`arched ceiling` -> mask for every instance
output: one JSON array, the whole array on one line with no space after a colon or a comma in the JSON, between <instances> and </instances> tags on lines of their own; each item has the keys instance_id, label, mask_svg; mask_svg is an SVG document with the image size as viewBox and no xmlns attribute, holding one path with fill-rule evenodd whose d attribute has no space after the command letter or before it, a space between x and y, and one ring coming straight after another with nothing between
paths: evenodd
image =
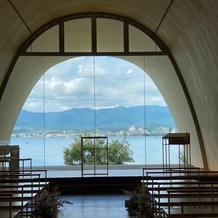
<instances>
[{"instance_id":1,"label":"arched ceiling","mask_svg":"<svg viewBox=\"0 0 218 218\"><path fill-rule=\"evenodd\" d=\"M164 95L178 125L180 131L187 131L191 132L191 143L194 151L193 162L196 165L202 165L202 148L205 152L205 158L203 154L203 165L211 169L218 169L218 161L216 157L218 154L218 102L217 100L218 90L217 86L218 82L217 63L218 59L217 49L218 45L218 30L217 26L218 8L218 0L212 0L124 0L82 0L78 1L60 0L0 0L0 61L1 65L0 70L0 82L2 93L2 98L0 104L1 121L0 124L0 140L4 141L9 139L20 108L22 104L16 101L19 97L20 84L23 84L23 93L32 86L27 82L33 77L37 78L37 75L29 74L29 78L21 74L17 77L12 73L8 81L10 69L15 59L16 55L23 44L32 34L44 25L60 17L66 16L70 14L81 13L100 12L111 13L126 17L136 21L146 27L167 46L180 72L190 99L184 97L184 91L178 83L178 78L173 77L174 69L169 68L169 64L160 57L149 64L159 65L164 72L160 75L157 71L158 67L154 69L148 65L154 80ZM199 139L191 112L189 101L193 107L200 129L200 133L203 139ZM39 71L37 63L32 58L30 65L32 72ZM23 64L21 59L18 64ZM17 70L23 71L18 66Z\"/></svg>"}]
</instances>

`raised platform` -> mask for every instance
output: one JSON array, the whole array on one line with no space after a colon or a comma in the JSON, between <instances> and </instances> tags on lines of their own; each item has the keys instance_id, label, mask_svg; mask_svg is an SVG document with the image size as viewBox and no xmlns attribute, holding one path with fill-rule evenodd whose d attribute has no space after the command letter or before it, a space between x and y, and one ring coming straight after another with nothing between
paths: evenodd
<instances>
[{"instance_id":1,"label":"raised platform","mask_svg":"<svg viewBox=\"0 0 218 218\"><path fill-rule=\"evenodd\" d=\"M138 176L132 177L123 177L125 176L119 177L113 177L109 176L107 177L88 177L66 178L49 178L48 181L49 181L51 185L59 185L60 190L63 195L67 195L88 194L122 194L124 189L127 190L131 190L135 187L139 185L142 178L143 177L136 177Z\"/></svg>"}]
</instances>

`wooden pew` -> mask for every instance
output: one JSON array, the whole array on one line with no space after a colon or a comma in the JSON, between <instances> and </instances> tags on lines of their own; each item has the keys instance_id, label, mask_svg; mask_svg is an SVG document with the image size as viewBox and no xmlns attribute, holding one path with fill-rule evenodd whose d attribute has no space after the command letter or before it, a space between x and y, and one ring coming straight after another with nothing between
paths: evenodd
<instances>
[{"instance_id":1,"label":"wooden pew","mask_svg":"<svg viewBox=\"0 0 218 218\"><path fill-rule=\"evenodd\" d=\"M8 218L8 217L12 218L10 217L14 217L15 214L12 214L12 197L13 193L2 193L4 192L0 193L0 211L3 216ZM9 208L10 209L4 210L4 208L1 208L2 203L5 204L3 203L7 203Z\"/></svg>"},{"instance_id":2,"label":"wooden pew","mask_svg":"<svg viewBox=\"0 0 218 218\"><path fill-rule=\"evenodd\" d=\"M148 189L150 196L151 204L155 212L164 211L164 214L168 217L172 217L171 209L173 209L175 217L181 217L181 214L187 217L191 217L190 212L195 217L201 216L196 209L192 209L187 213L187 207L192 207L196 205L203 206L202 202L206 202L207 207L213 207L214 211L212 215L210 209L203 214L209 217L208 214L211 214L210 217L218 216L216 212L218 207L217 203L218 189L218 171L209 171L190 169L192 170L181 170L175 169L171 170L155 169L153 172L151 169L143 173L143 180L141 181ZM171 190L169 198L169 192L170 188L174 188L174 194ZM192 198L190 201L190 196L196 200L194 202ZM205 189L208 188L208 190Z\"/></svg>"},{"instance_id":3,"label":"wooden pew","mask_svg":"<svg viewBox=\"0 0 218 218\"><path fill-rule=\"evenodd\" d=\"M157 172L160 173L178 172L182 173L187 172L195 171L198 172L201 170L199 167L182 167L184 168L178 167L171 167L167 168L159 167L144 167L142 168L143 172L143 179L146 179L147 175L147 173Z\"/></svg>"},{"instance_id":4,"label":"wooden pew","mask_svg":"<svg viewBox=\"0 0 218 218\"><path fill-rule=\"evenodd\" d=\"M160 179L165 180L163 179L167 178L169 179L170 177L175 178L175 177L180 178L178 177L185 178L194 179L198 178L204 180L217 180L218 178L218 171L217 171L193 170L172 170L165 171L158 170L160 171L149 171L145 172L144 179L145 181L151 178L154 178L160 180Z\"/></svg>"},{"instance_id":5,"label":"wooden pew","mask_svg":"<svg viewBox=\"0 0 218 218\"><path fill-rule=\"evenodd\" d=\"M181 189L183 190L175 189L171 189L167 190L168 196L167 198L158 198L159 201L158 204L161 208L165 210L165 213L168 209L167 216L177 213L183 213L183 209L185 209L185 206L193 207L198 206L203 206L207 205L212 206L218 206L218 189L202 188L198 189ZM199 212L197 209L196 211L192 210L192 214L195 215L199 216ZM177 209L178 210L174 210L176 205ZM211 214L211 211L207 212L209 213L210 212ZM201 203L204 202L205 204ZM183 204L180 203L183 202ZM216 215L218 215L217 212Z\"/></svg>"},{"instance_id":6,"label":"wooden pew","mask_svg":"<svg viewBox=\"0 0 218 218\"><path fill-rule=\"evenodd\" d=\"M4 174L0 174L0 193L7 192L8 194L10 193L14 193L11 197L11 208L7 202L1 202L0 209L0 210L7 211L7 210L12 212L10 213L21 213L21 216L24 217L24 210L26 210L26 214L28 212L27 207L29 205L33 205L33 200L42 189L48 185L47 178L44 178L44 179L43 183L41 180L40 173L35 173L26 172L14 172L8 171L6 174L4 171Z\"/></svg>"},{"instance_id":7,"label":"wooden pew","mask_svg":"<svg viewBox=\"0 0 218 218\"><path fill-rule=\"evenodd\" d=\"M15 198L13 193L8 192L4 193L5 192L0 192L0 217L3 218L10 218L15 217L19 214L21 214L23 218L24 216L23 209L27 203L27 201L20 200L20 198Z\"/></svg>"},{"instance_id":8,"label":"wooden pew","mask_svg":"<svg viewBox=\"0 0 218 218\"><path fill-rule=\"evenodd\" d=\"M210 217L218 217L218 201L212 201L214 202L206 201L194 201L190 202L184 201L186 202L180 202L180 206L178 207L171 208L170 213L169 215L168 210L168 208L163 208L165 218L166 217L172 218L185 217L192 218L205 217L209 218Z\"/></svg>"},{"instance_id":9,"label":"wooden pew","mask_svg":"<svg viewBox=\"0 0 218 218\"><path fill-rule=\"evenodd\" d=\"M209 201L209 202L213 201L218 200L218 190L216 187L215 189L208 186L202 186L202 187L198 185L198 187L187 187L183 186L175 187L169 187L157 192L157 193L150 190L148 191L150 196L150 203L155 213L156 213L157 209L159 212L161 209L165 209L168 208L169 212L171 207L180 206L180 201L185 201L189 202L190 206L193 200L205 201Z\"/></svg>"}]
</instances>

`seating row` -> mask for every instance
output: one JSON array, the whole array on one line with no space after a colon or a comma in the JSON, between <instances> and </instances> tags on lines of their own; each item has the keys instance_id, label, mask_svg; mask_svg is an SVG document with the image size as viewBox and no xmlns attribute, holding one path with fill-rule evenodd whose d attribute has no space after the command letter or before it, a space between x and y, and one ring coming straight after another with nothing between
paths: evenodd
<instances>
[{"instance_id":1,"label":"seating row","mask_svg":"<svg viewBox=\"0 0 218 218\"><path fill-rule=\"evenodd\" d=\"M143 168L143 179L141 182L146 188L147 192L149 196L147 204L148 203L152 209L155 215L161 217L169 217L173 218L180 217L190 217L194 218L203 217L218 217L218 171L207 171L197 168L183 168L179 169L175 168L164 169L158 168Z\"/></svg>"},{"instance_id":2,"label":"seating row","mask_svg":"<svg viewBox=\"0 0 218 218\"><path fill-rule=\"evenodd\" d=\"M2 218L23 217L31 217L34 209L34 203L36 198L41 191L48 186L47 178L47 174L46 170L22 170L21 171L15 170L17 171L5 171L0 173L0 213Z\"/></svg>"}]
</instances>

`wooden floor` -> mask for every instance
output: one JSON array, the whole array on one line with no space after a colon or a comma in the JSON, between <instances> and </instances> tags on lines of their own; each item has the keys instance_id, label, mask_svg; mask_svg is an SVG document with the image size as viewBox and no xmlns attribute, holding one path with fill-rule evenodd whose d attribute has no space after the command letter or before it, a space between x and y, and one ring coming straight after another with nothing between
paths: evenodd
<instances>
[{"instance_id":1,"label":"wooden floor","mask_svg":"<svg viewBox=\"0 0 218 218\"><path fill-rule=\"evenodd\" d=\"M86 218L129 218L128 214L124 205L124 201L129 197L125 195L76 195L74 196L63 196L64 199L71 201L73 205L66 204L62 209L62 213L60 214L58 218L70 218L68 217Z\"/></svg>"}]
</instances>

